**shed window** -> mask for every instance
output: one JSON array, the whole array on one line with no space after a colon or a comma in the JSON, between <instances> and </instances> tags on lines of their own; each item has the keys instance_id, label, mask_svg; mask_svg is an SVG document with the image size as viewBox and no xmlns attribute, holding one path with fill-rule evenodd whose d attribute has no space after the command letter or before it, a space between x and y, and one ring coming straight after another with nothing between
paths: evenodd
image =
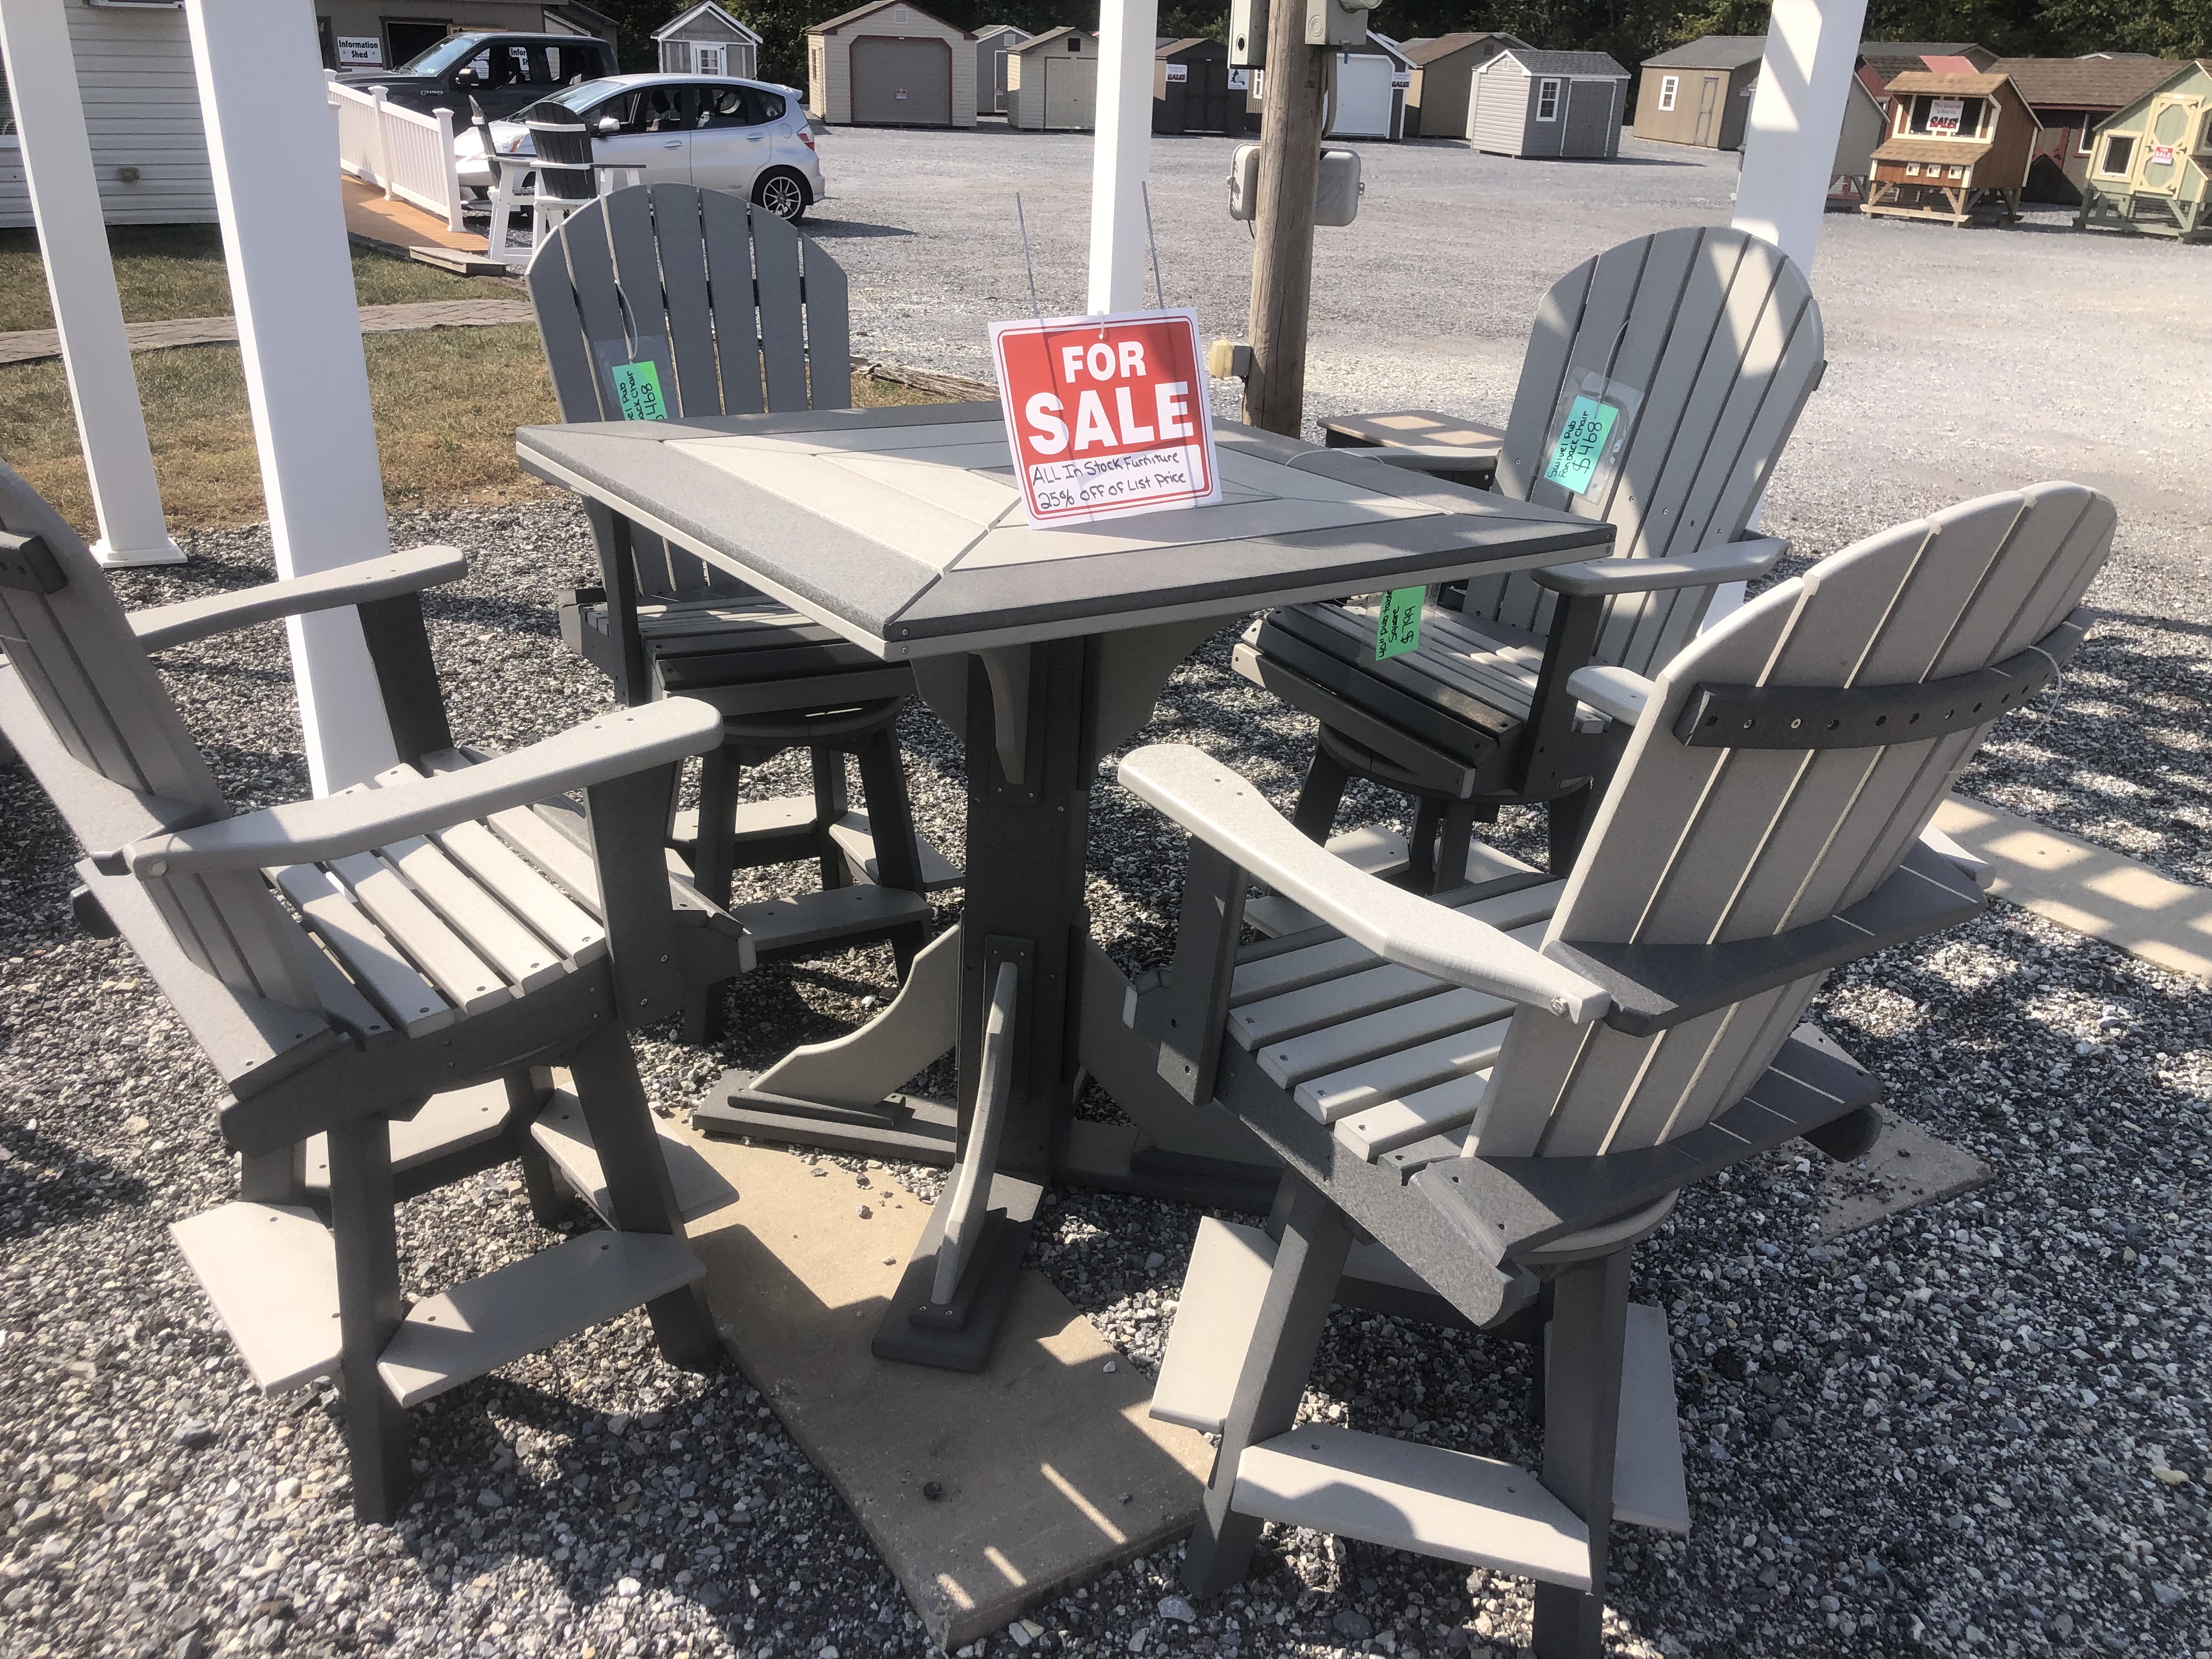
<instances>
[{"instance_id":1,"label":"shed window","mask_svg":"<svg viewBox=\"0 0 2212 1659\"><path fill-rule=\"evenodd\" d=\"M1952 99L1931 94L1917 94L1912 97L1909 131L1922 136L1972 137L1981 135L1989 108L1989 100L1980 98ZM1931 126L1931 120L1941 106L1941 122ZM1954 106L1958 111L1954 127L1950 118Z\"/></svg>"},{"instance_id":2,"label":"shed window","mask_svg":"<svg viewBox=\"0 0 2212 1659\"><path fill-rule=\"evenodd\" d=\"M1544 79L1540 83L1538 94L1536 118L1541 122L1551 122L1557 118L1560 82L1558 79Z\"/></svg>"},{"instance_id":3,"label":"shed window","mask_svg":"<svg viewBox=\"0 0 2212 1659\"><path fill-rule=\"evenodd\" d=\"M2132 161L2135 137L2126 135L2115 135L2106 140L2100 162L2099 172L2105 176L2124 177L2129 171Z\"/></svg>"},{"instance_id":4,"label":"shed window","mask_svg":"<svg viewBox=\"0 0 2212 1659\"><path fill-rule=\"evenodd\" d=\"M1071 53L1080 53L1082 44L1081 36L1072 35L1068 39L1066 44L1066 50Z\"/></svg>"},{"instance_id":5,"label":"shed window","mask_svg":"<svg viewBox=\"0 0 2212 1659\"><path fill-rule=\"evenodd\" d=\"M1674 110L1680 77L1674 76L1667 76L1662 78L1660 89L1658 106L1661 112L1670 112Z\"/></svg>"}]
</instances>

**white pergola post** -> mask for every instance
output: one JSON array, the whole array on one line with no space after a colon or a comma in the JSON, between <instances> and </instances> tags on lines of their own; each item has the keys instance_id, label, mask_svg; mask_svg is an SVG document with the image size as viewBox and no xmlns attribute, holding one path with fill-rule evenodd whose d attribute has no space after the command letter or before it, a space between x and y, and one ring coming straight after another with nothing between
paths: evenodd
<instances>
[{"instance_id":1,"label":"white pergola post","mask_svg":"<svg viewBox=\"0 0 2212 1659\"><path fill-rule=\"evenodd\" d=\"M1774 243L1811 277L1841 125L1864 22L1866 0L1774 0L1759 80L1745 131L1733 227ZM1708 629L1743 604L1747 585L1733 581L1717 588L1705 624Z\"/></svg>"},{"instance_id":2,"label":"white pergola post","mask_svg":"<svg viewBox=\"0 0 2212 1659\"><path fill-rule=\"evenodd\" d=\"M91 552L101 564L112 567L177 563L186 556L167 532L111 258L63 0L0 0L0 46L18 130L18 140L100 533Z\"/></svg>"},{"instance_id":3,"label":"white pergola post","mask_svg":"<svg viewBox=\"0 0 2212 1659\"><path fill-rule=\"evenodd\" d=\"M336 141L312 9L290 0L185 0L251 411L279 575L289 578L389 554L391 549L342 202ZM363 781L395 763L396 752L358 621L351 609L292 619L288 625L307 757L318 795Z\"/></svg>"},{"instance_id":4,"label":"white pergola post","mask_svg":"<svg viewBox=\"0 0 2212 1659\"><path fill-rule=\"evenodd\" d=\"M1145 187L1148 174L1158 0L1103 0L1100 23L1100 63L1097 94L1087 310L1096 314L1143 309L1148 261Z\"/></svg>"},{"instance_id":5,"label":"white pergola post","mask_svg":"<svg viewBox=\"0 0 2212 1659\"><path fill-rule=\"evenodd\" d=\"M1734 226L1775 243L1810 276L1866 9L1865 0L1775 0L1761 69L1745 133Z\"/></svg>"}]
</instances>

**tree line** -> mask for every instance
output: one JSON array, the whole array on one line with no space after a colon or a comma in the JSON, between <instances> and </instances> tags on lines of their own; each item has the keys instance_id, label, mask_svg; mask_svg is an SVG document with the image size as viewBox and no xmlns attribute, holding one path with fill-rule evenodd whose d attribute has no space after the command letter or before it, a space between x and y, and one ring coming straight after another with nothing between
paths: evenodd
<instances>
[{"instance_id":1,"label":"tree line","mask_svg":"<svg viewBox=\"0 0 2212 1659\"><path fill-rule=\"evenodd\" d=\"M2071 57L2100 51L2138 52L2173 58L2212 57L2212 0L1870 0L1865 32L1869 39L1918 41L1973 41L2004 56ZM1769 6L1756 0L1705 0L1702 5L1665 0L1384 0L1373 15L1375 29L1399 40L1469 30L1502 30L1543 48L1603 51L1632 70L1644 58L1708 34L1760 35L1766 28ZM763 35L759 70L763 78L803 87L806 82L805 29L849 8L840 0L724 0L725 6ZM916 0L930 12L963 29L1004 22L1035 31L1066 27L1095 30L1099 12L1094 0ZM618 22L622 64L631 70L658 67L651 33L685 7L685 0L594 0L594 6ZM1226 39L1227 0L1160 0L1160 35Z\"/></svg>"}]
</instances>

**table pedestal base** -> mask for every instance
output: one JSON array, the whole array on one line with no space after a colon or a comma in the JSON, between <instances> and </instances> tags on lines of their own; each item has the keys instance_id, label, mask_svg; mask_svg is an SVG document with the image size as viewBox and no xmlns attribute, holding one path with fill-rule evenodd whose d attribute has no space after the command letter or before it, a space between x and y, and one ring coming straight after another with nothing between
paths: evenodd
<instances>
[{"instance_id":1,"label":"table pedestal base","mask_svg":"<svg viewBox=\"0 0 2212 1659\"><path fill-rule=\"evenodd\" d=\"M876 1358L971 1373L983 1370L1002 1316L1012 1294L1043 1188L1036 1183L1000 1174L992 1182L988 1213L955 1292L945 1304L933 1305L932 1289L955 1184L948 1182L905 1270L870 1348Z\"/></svg>"},{"instance_id":2,"label":"table pedestal base","mask_svg":"<svg viewBox=\"0 0 2212 1659\"><path fill-rule=\"evenodd\" d=\"M957 1112L952 1102L906 1095L888 1096L880 1110L825 1106L751 1088L757 1073L732 1068L708 1088L706 1101L693 1110L693 1124L704 1133L937 1167L951 1167L957 1158Z\"/></svg>"}]
</instances>

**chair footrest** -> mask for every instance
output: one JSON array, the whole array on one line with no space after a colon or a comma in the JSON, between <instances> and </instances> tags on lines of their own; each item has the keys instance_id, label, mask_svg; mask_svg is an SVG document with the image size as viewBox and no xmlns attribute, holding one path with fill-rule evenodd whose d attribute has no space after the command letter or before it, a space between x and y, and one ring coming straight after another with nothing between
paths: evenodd
<instances>
[{"instance_id":1,"label":"chair footrest","mask_svg":"<svg viewBox=\"0 0 2212 1659\"><path fill-rule=\"evenodd\" d=\"M614 1225L602 1164L590 1135L580 1106L573 1091L559 1089L530 1127L531 1137L574 1193L609 1226ZM655 1117L654 1123L680 1214L687 1221L736 1200L738 1193L689 1142L682 1139L672 1122Z\"/></svg>"},{"instance_id":2,"label":"chair footrest","mask_svg":"<svg viewBox=\"0 0 2212 1659\"><path fill-rule=\"evenodd\" d=\"M271 1396L337 1371L341 1349L336 1260L332 1235L312 1210L235 1200L171 1224L170 1233L230 1336L258 1387Z\"/></svg>"},{"instance_id":3,"label":"chair footrest","mask_svg":"<svg viewBox=\"0 0 2212 1659\"><path fill-rule=\"evenodd\" d=\"M411 1310L379 1361L379 1373L399 1404L408 1407L690 1284L706 1271L681 1238L665 1235L594 1232L584 1234L424 1301Z\"/></svg>"},{"instance_id":4,"label":"chair footrest","mask_svg":"<svg viewBox=\"0 0 2212 1659\"><path fill-rule=\"evenodd\" d=\"M763 957L807 949L831 940L871 939L903 926L929 923L933 914L927 898L904 890L858 885L782 898L760 901L737 907L733 912L752 939L757 954Z\"/></svg>"},{"instance_id":5,"label":"chair footrest","mask_svg":"<svg viewBox=\"0 0 2212 1659\"><path fill-rule=\"evenodd\" d=\"M1591 1587L1589 1530L1532 1473L1508 1462L1328 1425L1310 1425L1248 1449L1239 1462L1231 1507L1240 1513L1588 1591Z\"/></svg>"},{"instance_id":6,"label":"chair footrest","mask_svg":"<svg viewBox=\"0 0 2212 1659\"><path fill-rule=\"evenodd\" d=\"M1153 1418L1207 1433L1220 1433L1229 1411L1240 1370L1255 1331L1260 1307L1276 1255L1277 1244L1262 1230L1206 1217L1200 1222L1149 1410Z\"/></svg>"},{"instance_id":7,"label":"chair footrest","mask_svg":"<svg viewBox=\"0 0 2212 1659\"><path fill-rule=\"evenodd\" d=\"M830 827L830 834L858 877L870 883L879 882L873 833L866 814L857 811L848 812ZM961 886L965 875L933 845L928 837L917 829L915 836L924 890L933 892Z\"/></svg>"}]
</instances>

